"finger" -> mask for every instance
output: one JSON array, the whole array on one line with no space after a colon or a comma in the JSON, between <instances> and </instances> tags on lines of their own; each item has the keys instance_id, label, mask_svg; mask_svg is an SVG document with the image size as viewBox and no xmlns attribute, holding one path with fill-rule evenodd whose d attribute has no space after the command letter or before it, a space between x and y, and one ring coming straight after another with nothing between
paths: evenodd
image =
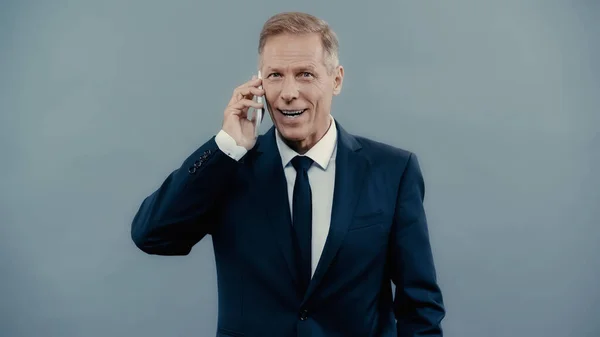
<instances>
[{"instance_id":1,"label":"finger","mask_svg":"<svg viewBox=\"0 0 600 337\"><path fill-rule=\"evenodd\" d=\"M254 87L247 87L239 89L234 93L234 97L239 98L237 99L244 98L253 98L253 96L262 96L264 95L264 91L265 90Z\"/></svg>"},{"instance_id":2,"label":"finger","mask_svg":"<svg viewBox=\"0 0 600 337\"><path fill-rule=\"evenodd\" d=\"M256 76L253 76L253 79L237 87L236 90L239 90L248 87L257 87L261 85L262 83L262 79L256 78Z\"/></svg>"},{"instance_id":3,"label":"finger","mask_svg":"<svg viewBox=\"0 0 600 337\"><path fill-rule=\"evenodd\" d=\"M253 86L258 86L262 83L262 79L257 78L257 76L255 75L253 75L252 79L238 87Z\"/></svg>"},{"instance_id":4,"label":"finger","mask_svg":"<svg viewBox=\"0 0 600 337\"><path fill-rule=\"evenodd\" d=\"M252 107L257 109L261 109L264 108L263 103L259 103L250 99L242 99L231 106L232 109L241 111L242 109Z\"/></svg>"},{"instance_id":5,"label":"finger","mask_svg":"<svg viewBox=\"0 0 600 337\"><path fill-rule=\"evenodd\" d=\"M241 88L238 92L242 97L247 98L252 98L252 96L262 96L265 94L264 89L259 88L250 86L251 87L245 87Z\"/></svg>"},{"instance_id":6,"label":"finger","mask_svg":"<svg viewBox=\"0 0 600 337\"><path fill-rule=\"evenodd\" d=\"M229 103L232 104L237 101L243 98L249 98L250 94L259 95L261 96L264 95L264 90L258 88L262 83L262 79L257 78L245 83L241 85L234 89L233 94ZM259 91L251 91L251 88L259 89Z\"/></svg>"},{"instance_id":7,"label":"finger","mask_svg":"<svg viewBox=\"0 0 600 337\"><path fill-rule=\"evenodd\" d=\"M241 117L246 117L249 109L251 107L256 109L260 108L264 108L262 104L248 99L244 99L239 101L228 107L225 111L225 117L232 115L237 115Z\"/></svg>"},{"instance_id":8,"label":"finger","mask_svg":"<svg viewBox=\"0 0 600 337\"><path fill-rule=\"evenodd\" d=\"M247 87L248 88L257 88L262 85L262 79L256 77L256 74L254 77L253 75L251 80L239 86L233 90L233 95L232 93L231 98L228 105L230 105L243 98L249 95Z\"/></svg>"},{"instance_id":9,"label":"finger","mask_svg":"<svg viewBox=\"0 0 600 337\"><path fill-rule=\"evenodd\" d=\"M240 109L234 108L233 106L227 108L224 113L224 117L227 118L230 116L237 116L242 118L246 118L249 110L249 107L244 107Z\"/></svg>"}]
</instances>

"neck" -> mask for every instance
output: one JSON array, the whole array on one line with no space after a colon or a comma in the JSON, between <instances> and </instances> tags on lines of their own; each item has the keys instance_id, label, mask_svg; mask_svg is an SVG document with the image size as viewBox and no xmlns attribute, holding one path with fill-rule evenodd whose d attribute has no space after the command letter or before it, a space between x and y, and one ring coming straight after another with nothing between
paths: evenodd
<instances>
[{"instance_id":1,"label":"neck","mask_svg":"<svg viewBox=\"0 0 600 337\"><path fill-rule=\"evenodd\" d=\"M331 117L329 117L327 125L325 129L321 131L319 131L303 140L297 141L293 141L286 139L282 137L283 142L296 152L302 155L306 153L316 144L321 140L328 131L331 126L333 122Z\"/></svg>"}]
</instances>

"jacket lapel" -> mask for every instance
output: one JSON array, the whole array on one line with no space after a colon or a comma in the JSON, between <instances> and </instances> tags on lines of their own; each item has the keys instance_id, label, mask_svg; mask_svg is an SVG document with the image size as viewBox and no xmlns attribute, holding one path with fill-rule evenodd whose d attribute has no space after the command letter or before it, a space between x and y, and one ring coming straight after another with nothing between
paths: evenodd
<instances>
[{"instance_id":1,"label":"jacket lapel","mask_svg":"<svg viewBox=\"0 0 600 337\"><path fill-rule=\"evenodd\" d=\"M314 275L304 298L304 302L312 295L320 283L342 244L348 228L353 218L353 210L355 210L367 171L368 167L368 162L366 158L359 153L361 147L354 137L341 128L339 124L336 122L338 133L334 195L330 227L329 233L321 256Z\"/></svg>"},{"instance_id":2,"label":"jacket lapel","mask_svg":"<svg viewBox=\"0 0 600 337\"><path fill-rule=\"evenodd\" d=\"M256 204L260 210L264 211L268 214L269 220L269 224L275 240L284 258L295 285L299 285L299 281L294 258L291 217L287 187L287 183L275 139L275 129L273 126L267 133L260 137L254 149L247 160L253 162L250 166L256 179Z\"/></svg>"},{"instance_id":3,"label":"jacket lapel","mask_svg":"<svg viewBox=\"0 0 600 337\"><path fill-rule=\"evenodd\" d=\"M352 210L355 210L368 168L368 160L360 154L361 147L354 137L348 133L336 122L338 133L334 195L330 227L324 248L315 272L304 297L304 302L311 296L319 285L341 246L353 216ZM264 209L269 217L269 224L274 234L274 238L285 260L288 269L296 286L300 286L294 255L291 217L286 180L275 138L275 126L266 133L260 137L256 145L243 160L251 162L250 166L256 181L256 195L260 209Z\"/></svg>"}]
</instances>

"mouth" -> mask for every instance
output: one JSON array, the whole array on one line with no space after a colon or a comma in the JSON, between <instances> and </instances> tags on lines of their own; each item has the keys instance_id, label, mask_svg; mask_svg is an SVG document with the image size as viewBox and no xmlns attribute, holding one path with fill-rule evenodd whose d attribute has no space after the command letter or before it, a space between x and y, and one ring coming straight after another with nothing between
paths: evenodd
<instances>
[{"instance_id":1,"label":"mouth","mask_svg":"<svg viewBox=\"0 0 600 337\"><path fill-rule=\"evenodd\" d=\"M296 118L303 114L307 109L299 110L285 110L277 109L278 111L286 117L289 118Z\"/></svg>"}]
</instances>

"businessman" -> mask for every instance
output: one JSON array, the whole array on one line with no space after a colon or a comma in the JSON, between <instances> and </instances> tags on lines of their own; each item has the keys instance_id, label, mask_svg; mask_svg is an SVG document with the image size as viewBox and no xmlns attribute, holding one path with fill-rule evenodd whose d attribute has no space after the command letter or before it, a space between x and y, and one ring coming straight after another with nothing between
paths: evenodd
<instances>
[{"instance_id":1,"label":"businessman","mask_svg":"<svg viewBox=\"0 0 600 337\"><path fill-rule=\"evenodd\" d=\"M275 337L391 337L442 336L441 322L445 314L441 292L437 282L424 209L424 181L414 153L348 133L331 115L332 100L342 89L344 70L338 61L338 42L335 34L324 21L309 14L294 12L274 15L264 24L259 41L259 68L263 76L237 86L225 111L221 130L186 159L181 167L172 172L157 190L144 200L132 222L131 235L137 247L148 254L165 255L188 255L196 243L207 235L212 235L218 280L218 336ZM255 137L254 126L257 120L248 117L250 108L262 108L264 104L254 101L255 96L263 97L274 125L266 134ZM393 297L391 282L397 286Z\"/></svg>"}]
</instances>

